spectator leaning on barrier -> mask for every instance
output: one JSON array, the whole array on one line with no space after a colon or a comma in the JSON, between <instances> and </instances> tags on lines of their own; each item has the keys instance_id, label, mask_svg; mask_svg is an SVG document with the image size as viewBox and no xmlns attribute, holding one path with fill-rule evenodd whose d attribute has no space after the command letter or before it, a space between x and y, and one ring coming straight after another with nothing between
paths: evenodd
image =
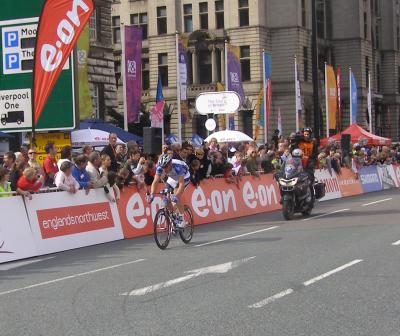
<instances>
[{"instance_id":1,"label":"spectator leaning on barrier","mask_svg":"<svg viewBox=\"0 0 400 336\"><path fill-rule=\"evenodd\" d=\"M1 194L4 193L9 193L12 191L11 188L11 184L9 181L10 174L6 168L1 167L0 170L0 197L8 197L12 195L10 194Z\"/></svg>"},{"instance_id":2,"label":"spectator leaning on barrier","mask_svg":"<svg viewBox=\"0 0 400 336\"><path fill-rule=\"evenodd\" d=\"M111 159L109 155L107 154L101 154L101 165L99 169L101 174L106 173L108 173L110 171L111 163Z\"/></svg>"},{"instance_id":3,"label":"spectator leaning on barrier","mask_svg":"<svg viewBox=\"0 0 400 336\"><path fill-rule=\"evenodd\" d=\"M72 193L76 193L80 188L80 186L76 179L72 176L72 170L73 164L69 161L65 161L61 164L60 171L56 174L55 179L55 183L58 189Z\"/></svg>"},{"instance_id":4,"label":"spectator leaning on barrier","mask_svg":"<svg viewBox=\"0 0 400 336\"><path fill-rule=\"evenodd\" d=\"M124 165L125 160L126 162L126 154L125 145L121 144L117 144L115 148L115 152L116 160L118 164L118 169L122 168Z\"/></svg>"},{"instance_id":5,"label":"spectator leaning on barrier","mask_svg":"<svg viewBox=\"0 0 400 336\"><path fill-rule=\"evenodd\" d=\"M23 172L27 166L24 160L23 159L19 159L19 161L14 164L12 169L10 172L10 179L11 187L12 191L17 191L17 185L18 181L22 175L24 173Z\"/></svg>"},{"instance_id":6,"label":"spectator leaning on barrier","mask_svg":"<svg viewBox=\"0 0 400 336\"><path fill-rule=\"evenodd\" d=\"M209 178L209 177L211 173L212 165L211 167L211 162L208 158L203 149L199 148L195 150L195 153L196 159L200 161L200 165L199 174L201 180L205 178Z\"/></svg>"},{"instance_id":7,"label":"spectator leaning on barrier","mask_svg":"<svg viewBox=\"0 0 400 336\"><path fill-rule=\"evenodd\" d=\"M54 185L54 181L55 175L59 170L57 164L56 157L57 151L54 143L51 142L47 144L46 143L45 150L47 154L43 164L43 169L45 176L45 185L50 187Z\"/></svg>"},{"instance_id":8,"label":"spectator leaning on barrier","mask_svg":"<svg viewBox=\"0 0 400 336\"><path fill-rule=\"evenodd\" d=\"M108 180L108 172L106 171L101 174L99 169L101 166L102 161L99 152L91 152L88 157L89 161L86 167L86 171L87 171L89 175L94 188L99 188L103 187L107 184Z\"/></svg>"},{"instance_id":9,"label":"spectator leaning on barrier","mask_svg":"<svg viewBox=\"0 0 400 336\"><path fill-rule=\"evenodd\" d=\"M82 154L75 158L75 164L73 168L72 169L72 175L76 180L79 184L81 190L82 189L88 190L92 188L93 188L94 183L92 182L89 174L86 170L87 162L87 157Z\"/></svg>"},{"instance_id":10,"label":"spectator leaning on barrier","mask_svg":"<svg viewBox=\"0 0 400 336\"><path fill-rule=\"evenodd\" d=\"M60 168L62 163L67 161L72 162L72 147L70 146L65 146L61 148L61 157L59 161L58 159L57 165L59 170Z\"/></svg>"},{"instance_id":11,"label":"spectator leaning on barrier","mask_svg":"<svg viewBox=\"0 0 400 336\"><path fill-rule=\"evenodd\" d=\"M102 149L101 155L106 154L110 157L111 163L109 170L116 172L118 171L119 167L116 157L116 147L117 141L118 139L116 134L114 133L110 133L109 136L109 144Z\"/></svg>"},{"instance_id":12,"label":"spectator leaning on barrier","mask_svg":"<svg viewBox=\"0 0 400 336\"><path fill-rule=\"evenodd\" d=\"M120 198L120 190L116 182L117 176L115 172L110 172L108 175L108 180L105 186L103 187L107 198L112 202L118 202Z\"/></svg>"},{"instance_id":13,"label":"spectator leaning on barrier","mask_svg":"<svg viewBox=\"0 0 400 336\"><path fill-rule=\"evenodd\" d=\"M125 164L125 168L129 171L129 175L128 178L129 182L132 182L137 184L138 189L140 189L145 186L144 177L145 169L144 164L145 166L146 161L145 157L141 157L141 153L139 151L133 150L129 153L129 159Z\"/></svg>"},{"instance_id":14,"label":"spectator leaning on barrier","mask_svg":"<svg viewBox=\"0 0 400 336\"><path fill-rule=\"evenodd\" d=\"M38 192L43 185L44 180L44 176L38 176L35 169L30 167L27 167L23 172L23 174L19 179L17 183L17 193L26 196L30 197L30 193Z\"/></svg>"}]
</instances>

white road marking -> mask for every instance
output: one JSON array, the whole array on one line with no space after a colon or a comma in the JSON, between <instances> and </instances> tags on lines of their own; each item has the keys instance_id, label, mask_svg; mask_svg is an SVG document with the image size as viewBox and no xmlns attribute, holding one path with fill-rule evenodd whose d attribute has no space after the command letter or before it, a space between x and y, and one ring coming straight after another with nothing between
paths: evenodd
<instances>
[{"instance_id":1,"label":"white road marking","mask_svg":"<svg viewBox=\"0 0 400 336\"><path fill-rule=\"evenodd\" d=\"M35 263L55 258L54 257L53 255L52 257L50 257L38 259L23 261L11 262L1 265L0 266L0 271L6 271L17 268Z\"/></svg>"},{"instance_id":2,"label":"white road marking","mask_svg":"<svg viewBox=\"0 0 400 336\"><path fill-rule=\"evenodd\" d=\"M276 294L261 301L254 304L248 306L248 308L261 308L268 304L273 302L290 294L294 292L294 290L290 288L286 290Z\"/></svg>"},{"instance_id":3,"label":"white road marking","mask_svg":"<svg viewBox=\"0 0 400 336\"><path fill-rule=\"evenodd\" d=\"M317 282L323 279L341 271L350 267L363 261L364 260L358 259L356 259L346 264L328 272L309 280L303 283L304 286L308 286Z\"/></svg>"},{"instance_id":4,"label":"white road marking","mask_svg":"<svg viewBox=\"0 0 400 336\"><path fill-rule=\"evenodd\" d=\"M280 226L274 226L264 229L255 231L239 235L222 239L210 242L197 245L194 246L196 247L200 247L209 245L225 241L232 240L238 238L247 236L275 229L279 227Z\"/></svg>"},{"instance_id":5,"label":"white road marking","mask_svg":"<svg viewBox=\"0 0 400 336\"><path fill-rule=\"evenodd\" d=\"M43 286L48 285L59 282L72 279L79 277L96 273L128 265L145 261L145 259L140 259L128 262L114 265L86 272L76 274L56 279L43 282L23 287L10 290L2 292L0 292L0 296L1 296L18 292L34 288Z\"/></svg>"},{"instance_id":6,"label":"white road marking","mask_svg":"<svg viewBox=\"0 0 400 336\"><path fill-rule=\"evenodd\" d=\"M380 203L392 200L394 198L386 198L388 199L384 199L368 203L361 205L364 207L371 205L372 205Z\"/></svg>"},{"instance_id":7,"label":"white road marking","mask_svg":"<svg viewBox=\"0 0 400 336\"><path fill-rule=\"evenodd\" d=\"M307 218L302 220L303 221L308 221L324 217L334 214L343 212L351 210L349 209L341 209L339 210L338 210L323 214Z\"/></svg>"},{"instance_id":8,"label":"white road marking","mask_svg":"<svg viewBox=\"0 0 400 336\"><path fill-rule=\"evenodd\" d=\"M247 262L255 258L255 256L243 259L221 264L202 268L185 272L189 274L175 279L160 283L150 286L139 289L133 290L130 292L121 293L120 295L125 296L141 296L181 283L203 275L210 274L222 274L226 273L242 264Z\"/></svg>"},{"instance_id":9,"label":"white road marking","mask_svg":"<svg viewBox=\"0 0 400 336\"><path fill-rule=\"evenodd\" d=\"M397 246L399 246L400 244L400 240L397 241L393 243L392 244L392 245Z\"/></svg>"}]
</instances>

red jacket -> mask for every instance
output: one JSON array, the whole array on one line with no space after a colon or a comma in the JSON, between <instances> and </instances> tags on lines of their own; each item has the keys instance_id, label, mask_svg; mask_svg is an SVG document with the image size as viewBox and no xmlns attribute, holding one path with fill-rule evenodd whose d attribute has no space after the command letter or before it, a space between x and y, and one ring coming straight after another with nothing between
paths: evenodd
<instances>
[{"instance_id":1,"label":"red jacket","mask_svg":"<svg viewBox=\"0 0 400 336\"><path fill-rule=\"evenodd\" d=\"M34 180L30 181L25 178L25 176L21 176L18 180L17 185L17 187L25 191L36 192L41 188L42 184L42 183L35 178Z\"/></svg>"}]
</instances>

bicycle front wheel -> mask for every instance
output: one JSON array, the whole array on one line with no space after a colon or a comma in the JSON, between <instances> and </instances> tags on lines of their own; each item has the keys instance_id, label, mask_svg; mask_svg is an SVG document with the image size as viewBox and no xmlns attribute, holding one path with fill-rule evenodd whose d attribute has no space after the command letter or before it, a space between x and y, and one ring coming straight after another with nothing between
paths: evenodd
<instances>
[{"instance_id":1,"label":"bicycle front wheel","mask_svg":"<svg viewBox=\"0 0 400 336\"><path fill-rule=\"evenodd\" d=\"M153 233L155 241L158 247L163 250L166 249L170 241L171 235L171 221L167 211L164 209L160 209L156 214L154 221L154 229Z\"/></svg>"},{"instance_id":2,"label":"bicycle front wheel","mask_svg":"<svg viewBox=\"0 0 400 336\"><path fill-rule=\"evenodd\" d=\"M185 205L184 210L184 214L183 214L186 225L184 229L179 231L180 236L182 241L186 244L187 244L192 240L194 232L194 224L193 215L189 207Z\"/></svg>"}]
</instances>

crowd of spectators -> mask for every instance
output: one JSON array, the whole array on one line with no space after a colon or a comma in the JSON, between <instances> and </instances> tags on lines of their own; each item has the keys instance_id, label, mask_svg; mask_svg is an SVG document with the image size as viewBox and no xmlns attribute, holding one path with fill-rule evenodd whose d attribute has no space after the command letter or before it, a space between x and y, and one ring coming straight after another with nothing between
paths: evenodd
<instances>
[{"instance_id":1,"label":"crowd of spectators","mask_svg":"<svg viewBox=\"0 0 400 336\"><path fill-rule=\"evenodd\" d=\"M121 190L128 185L136 185L139 190L146 188L153 183L158 156L144 154L135 142L129 142L125 145L117 143L117 135L110 133L109 144L100 151L94 151L91 146L84 146L78 155L73 155L72 147L66 146L61 149L61 158L56 160L57 152L54 143L48 143L45 148L46 156L43 165L38 163L36 149L23 144L18 152L6 152L0 167L0 197L4 197L13 192L30 198L32 193L44 188L55 188L72 193L82 190L88 192L92 189L103 188L110 201L118 202ZM258 177L262 173L272 173L278 171L290 157L294 139L298 134L288 138L282 137L276 130L270 143L261 145L254 142L232 144L220 143L214 138L208 143L196 147L189 142L168 144L163 145L162 152L183 161L188 165L191 175L191 182L196 188L204 179L223 177L227 183L234 183L239 189L239 183L243 175L248 174ZM361 168L367 165L400 163L400 145L390 147L363 146L355 143L350 153L344 154L338 143L329 143L325 148L319 148L319 154L314 168L327 169L340 175L342 167L349 167L357 175Z\"/></svg>"}]
</instances>

